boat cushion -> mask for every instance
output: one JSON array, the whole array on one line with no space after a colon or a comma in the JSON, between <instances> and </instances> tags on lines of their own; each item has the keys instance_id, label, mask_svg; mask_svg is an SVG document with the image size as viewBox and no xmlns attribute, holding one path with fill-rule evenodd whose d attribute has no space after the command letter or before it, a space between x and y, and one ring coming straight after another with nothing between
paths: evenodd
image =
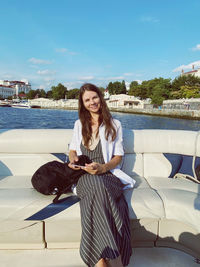
<instances>
[{"instance_id":1,"label":"boat cushion","mask_svg":"<svg viewBox=\"0 0 200 267\"><path fill-rule=\"evenodd\" d=\"M9 154L0 154L0 174L1 176L20 175L30 175L32 176L37 169L42 165L50 161L56 160L61 161L58 157L53 154L39 154L41 153L35 154L22 154L24 153L19 154L15 153L16 154L11 154L7 153Z\"/></svg>"},{"instance_id":2,"label":"boat cushion","mask_svg":"<svg viewBox=\"0 0 200 267\"><path fill-rule=\"evenodd\" d=\"M163 202L165 213L165 218L167 219L179 221L189 225L200 232L200 223L199 225L200 219L200 194L190 191L181 189L173 188L164 188L156 190Z\"/></svg>"},{"instance_id":3,"label":"boat cushion","mask_svg":"<svg viewBox=\"0 0 200 267\"><path fill-rule=\"evenodd\" d=\"M124 156L121 164L121 168L124 172L133 177L135 175L143 177L143 155L140 153L134 153L128 154L127 152Z\"/></svg>"},{"instance_id":4,"label":"boat cushion","mask_svg":"<svg viewBox=\"0 0 200 267\"><path fill-rule=\"evenodd\" d=\"M200 194L200 184L198 184L192 181L185 179L181 178L171 179L173 178L159 177L148 177L148 184L153 188L156 190L163 189L175 189L184 190L192 192L196 194Z\"/></svg>"}]
</instances>

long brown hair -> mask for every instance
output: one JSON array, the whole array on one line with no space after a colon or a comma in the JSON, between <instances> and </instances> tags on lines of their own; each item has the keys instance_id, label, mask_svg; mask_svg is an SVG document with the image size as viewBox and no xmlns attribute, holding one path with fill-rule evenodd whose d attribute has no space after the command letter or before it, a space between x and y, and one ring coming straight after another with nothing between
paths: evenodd
<instances>
[{"instance_id":1,"label":"long brown hair","mask_svg":"<svg viewBox=\"0 0 200 267\"><path fill-rule=\"evenodd\" d=\"M98 87L90 83L86 83L81 86L79 94L79 109L78 107L79 116L82 126L82 133L84 144L87 148L89 145L89 141L91 140L92 134L92 128L91 123L92 125L92 119L90 113L85 107L83 103L83 98L82 98L85 91L92 91L97 93L100 99L100 103L99 118L98 124L99 126L103 123L105 126L105 137L107 141L110 134L112 138L112 141L114 141L116 137L116 131L114 127L112 117L105 101L102 93Z\"/></svg>"}]
</instances>

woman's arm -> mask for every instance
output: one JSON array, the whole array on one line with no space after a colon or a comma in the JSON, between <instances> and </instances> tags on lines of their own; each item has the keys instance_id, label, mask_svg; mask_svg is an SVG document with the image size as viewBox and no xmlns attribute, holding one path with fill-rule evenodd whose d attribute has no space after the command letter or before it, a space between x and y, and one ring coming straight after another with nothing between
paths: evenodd
<instances>
[{"instance_id":1,"label":"woman's arm","mask_svg":"<svg viewBox=\"0 0 200 267\"><path fill-rule=\"evenodd\" d=\"M86 168L85 166L84 170L91 174L102 174L107 172L112 169L113 169L121 162L122 158L122 156L116 155L117 156L113 156L113 157L108 163L102 164L94 162L93 162L89 164L85 164Z\"/></svg>"}]
</instances>

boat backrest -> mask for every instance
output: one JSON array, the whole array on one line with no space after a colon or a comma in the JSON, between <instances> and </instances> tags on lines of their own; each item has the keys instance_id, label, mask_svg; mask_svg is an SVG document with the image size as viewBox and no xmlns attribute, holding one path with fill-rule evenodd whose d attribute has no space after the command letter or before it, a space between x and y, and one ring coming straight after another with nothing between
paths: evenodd
<instances>
[{"instance_id":1,"label":"boat backrest","mask_svg":"<svg viewBox=\"0 0 200 267\"><path fill-rule=\"evenodd\" d=\"M200 156L200 137L197 132L193 131L169 130L132 130L124 129L123 133L124 137L124 145L125 155L122 164L122 169L128 174L133 176L136 175L143 176L147 178L150 176L156 176L169 177L173 168L178 168L180 164L181 159L180 155L193 156ZM63 159L65 154L67 154L69 145L72 135L72 129L17 129L13 130L0 130L0 176L9 175L32 175L40 166L49 161L57 159Z\"/></svg>"}]
</instances>

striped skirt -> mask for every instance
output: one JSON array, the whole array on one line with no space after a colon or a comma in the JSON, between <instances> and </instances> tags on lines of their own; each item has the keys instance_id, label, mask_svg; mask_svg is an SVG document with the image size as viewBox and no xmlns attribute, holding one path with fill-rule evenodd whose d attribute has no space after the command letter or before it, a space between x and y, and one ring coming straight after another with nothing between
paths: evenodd
<instances>
[{"instance_id":1,"label":"striped skirt","mask_svg":"<svg viewBox=\"0 0 200 267\"><path fill-rule=\"evenodd\" d=\"M96 175L84 174L79 180L77 186L77 194L81 199L80 203L81 217L82 232L80 248L80 255L87 266L92 267L102 258L107 259L114 259L121 255L123 266L128 265L132 251L130 233L130 224L127 204L123 194L123 185L119 179L109 172L101 175Z\"/></svg>"}]
</instances>

